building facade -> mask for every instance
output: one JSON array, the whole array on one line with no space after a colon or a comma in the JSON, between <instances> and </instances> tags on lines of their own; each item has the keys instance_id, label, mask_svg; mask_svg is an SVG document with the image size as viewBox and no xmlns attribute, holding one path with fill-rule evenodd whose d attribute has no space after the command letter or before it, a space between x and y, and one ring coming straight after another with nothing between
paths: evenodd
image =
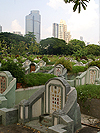
<instances>
[{"instance_id":1,"label":"building facade","mask_svg":"<svg viewBox=\"0 0 100 133\"><path fill-rule=\"evenodd\" d=\"M2 26L0 24L0 34L2 31Z\"/></svg>"},{"instance_id":2,"label":"building facade","mask_svg":"<svg viewBox=\"0 0 100 133\"><path fill-rule=\"evenodd\" d=\"M71 39L70 31L67 31L67 26L65 20L62 20L61 18L60 24L54 23L53 24L53 37L65 40L67 44Z\"/></svg>"},{"instance_id":3,"label":"building facade","mask_svg":"<svg viewBox=\"0 0 100 133\"><path fill-rule=\"evenodd\" d=\"M13 34L15 34L23 36L20 31L13 31Z\"/></svg>"},{"instance_id":4,"label":"building facade","mask_svg":"<svg viewBox=\"0 0 100 133\"><path fill-rule=\"evenodd\" d=\"M53 34L54 38L58 38L58 34L59 24L55 23L53 23Z\"/></svg>"},{"instance_id":5,"label":"building facade","mask_svg":"<svg viewBox=\"0 0 100 133\"><path fill-rule=\"evenodd\" d=\"M29 15L27 15L25 19L25 25L26 23L25 27L26 25L25 30L25 34L28 34L28 32L33 32L36 38L37 43L41 42L40 41L40 34L41 30L40 32L41 22L41 16L38 10L32 10Z\"/></svg>"}]
</instances>

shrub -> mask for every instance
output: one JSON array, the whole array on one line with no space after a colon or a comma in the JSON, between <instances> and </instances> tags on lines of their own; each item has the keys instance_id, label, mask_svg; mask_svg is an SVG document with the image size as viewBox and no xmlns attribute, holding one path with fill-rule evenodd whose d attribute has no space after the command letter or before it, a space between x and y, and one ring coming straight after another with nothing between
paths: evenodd
<instances>
[{"instance_id":1,"label":"shrub","mask_svg":"<svg viewBox=\"0 0 100 133\"><path fill-rule=\"evenodd\" d=\"M51 78L56 77L56 76L52 74L38 73L30 73L26 75L25 76L25 87L29 87L34 86L43 85Z\"/></svg>"},{"instance_id":2,"label":"shrub","mask_svg":"<svg viewBox=\"0 0 100 133\"><path fill-rule=\"evenodd\" d=\"M40 70L50 70L55 67L51 66L43 66L45 67L41 67Z\"/></svg>"},{"instance_id":3,"label":"shrub","mask_svg":"<svg viewBox=\"0 0 100 133\"><path fill-rule=\"evenodd\" d=\"M87 69L83 66L72 66L72 70L71 73L76 74L80 72L83 72Z\"/></svg>"},{"instance_id":4,"label":"shrub","mask_svg":"<svg viewBox=\"0 0 100 133\"><path fill-rule=\"evenodd\" d=\"M62 64L67 70L68 71L72 71L72 62L71 64L70 60L65 60L65 58L64 57L60 58L60 59L56 61L55 65L60 64Z\"/></svg>"},{"instance_id":5,"label":"shrub","mask_svg":"<svg viewBox=\"0 0 100 133\"><path fill-rule=\"evenodd\" d=\"M76 87L77 92L77 96L78 100L82 100L80 101L84 102L88 99L86 98L92 99L92 98L96 99L100 99L100 85L81 85Z\"/></svg>"},{"instance_id":6,"label":"shrub","mask_svg":"<svg viewBox=\"0 0 100 133\"><path fill-rule=\"evenodd\" d=\"M24 69L22 69L21 65L22 67L22 64L13 62L14 61L6 61L8 62L4 61L3 60L2 65L0 69L0 71L9 71L12 75L13 77L17 79L17 83L24 83L24 78L25 74Z\"/></svg>"},{"instance_id":7,"label":"shrub","mask_svg":"<svg viewBox=\"0 0 100 133\"><path fill-rule=\"evenodd\" d=\"M89 64L89 68L91 66L96 66L100 68L100 60L98 61L93 61Z\"/></svg>"},{"instance_id":8,"label":"shrub","mask_svg":"<svg viewBox=\"0 0 100 133\"><path fill-rule=\"evenodd\" d=\"M49 62L47 57L43 57L42 60L47 63Z\"/></svg>"}]
</instances>

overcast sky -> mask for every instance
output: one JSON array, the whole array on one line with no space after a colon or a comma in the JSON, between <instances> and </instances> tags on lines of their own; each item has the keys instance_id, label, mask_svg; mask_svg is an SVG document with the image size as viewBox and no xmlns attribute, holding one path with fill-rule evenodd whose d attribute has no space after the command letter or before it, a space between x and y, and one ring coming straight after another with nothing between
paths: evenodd
<instances>
[{"instance_id":1,"label":"overcast sky","mask_svg":"<svg viewBox=\"0 0 100 133\"><path fill-rule=\"evenodd\" d=\"M67 30L70 31L71 35L73 39L80 39L80 36L82 36L84 41L90 42L92 44L98 44L98 41L100 41L99 36L99 15L100 17L99 10L99 0L91 0L88 5L86 10L84 12L83 8L80 14L77 12L79 11L73 12L73 4L64 4L66 3L62 0L0 0L0 25L2 25L3 31L4 32L10 32L17 31L21 31L22 34L25 34L25 16L29 14L31 10L38 10L40 11L41 19L41 39L44 39L52 36L52 25L53 23L57 23L59 24L61 19L65 20L67 25Z\"/></svg>"}]
</instances>

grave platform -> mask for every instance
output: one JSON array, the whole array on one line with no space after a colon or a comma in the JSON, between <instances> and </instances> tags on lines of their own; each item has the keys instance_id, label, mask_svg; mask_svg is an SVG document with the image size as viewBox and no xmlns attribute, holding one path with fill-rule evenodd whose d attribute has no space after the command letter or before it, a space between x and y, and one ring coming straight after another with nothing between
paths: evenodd
<instances>
[{"instance_id":1,"label":"grave platform","mask_svg":"<svg viewBox=\"0 0 100 133\"><path fill-rule=\"evenodd\" d=\"M84 114L81 114L81 123L87 124L86 125L82 125L82 128L80 129L80 131L76 131L76 133L78 133L81 132L84 127L88 127L88 125L91 125L92 126L92 125L95 125L96 123L99 123L100 121L100 120L94 117L91 116L85 115ZM39 121L39 119L38 120L33 120L33 121L31 121L25 124L27 126L37 130L41 132L41 133L48 133L48 126L42 125ZM99 133L100 131L99 129L97 133ZM86 126L87 125L87 126Z\"/></svg>"}]
</instances>

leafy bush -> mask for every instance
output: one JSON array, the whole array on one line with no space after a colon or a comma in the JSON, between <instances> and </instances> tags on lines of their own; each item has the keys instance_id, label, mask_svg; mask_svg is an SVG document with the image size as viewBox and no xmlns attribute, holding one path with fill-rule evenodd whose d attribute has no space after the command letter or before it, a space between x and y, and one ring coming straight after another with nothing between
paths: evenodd
<instances>
[{"instance_id":1,"label":"leafy bush","mask_svg":"<svg viewBox=\"0 0 100 133\"><path fill-rule=\"evenodd\" d=\"M2 65L0 69L0 71L9 71L12 75L13 77L17 79L17 83L24 83L24 79L25 73L23 68L22 70L22 64L13 62L14 61L9 61L5 62L7 61L2 61Z\"/></svg>"},{"instance_id":2,"label":"leafy bush","mask_svg":"<svg viewBox=\"0 0 100 133\"><path fill-rule=\"evenodd\" d=\"M45 67L41 67L40 70L50 70L54 67L52 66L43 66Z\"/></svg>"},{"instance_id":3,"label":"leafy bush","mask_svg":"<svg viewBox=\"0 0 100 133\"><path fill-rule=\"evenodd\" d=\"M43 57L42 60L47 63L49 62L47 57Z\"/></svg>"},{"instance_id":4,"label":"leafy bush","mask_svg":"<svg viewBox=\"0 0 100 133\"><path fill-rule=\"evenodd\" d=\"M44 85L50 78L57 77L55 75L51 74L37 73L30 73L26 75L25 76L25 86L28 87L26 86L30 87L33 86Z\"/></svg>"},{"instance_id":5,"label":"leafy bush","mask_svg":"<svg viewBox=\"0 0 100 133\"><path fill-rule=\"evenodd\" d=\"M92 54L86 56L88 57L88 58L93 60L94 62L95 60L95 56Z\"/></svg>"},{"instance_id":6,"label":"leafy bush","mask_svg":"<svg viewBox=\"0 0 100 133\"><path fill-rule=\"evenodd\" d=\"M80 61L84 64L88 63L86 62L88 61L82 60Z\"/></svg>"},{"instance_id":7,"label":"leafy bush","mask_svg":"<svg viewBox=\"0 0 100 133\"><path fill-rule=\"evenodd\" d=\"M83 72L87 69L83 66L72 66L72 70L71 73L76 74L80 72Z\"/></svg>"},{"instance_id":8,"label":"leafy bush","mask_svg":"<svg viewBox=\"0 0 100 133\"><path fill-rule=\"evenodd\" d=\"M68 71L72 71L72 64L69 60L65 60L65 58L63 57L61 58L60 59L56 61L55 65L60 64L62 64L67 70Z\"/></svg>"},{"instance_id":9,"label":"leafy bush","mask_svg":"<svg viewBox=\"0 0 100 133\"><path fill-rule=\"evenodd\" d=\"M91 66L96 66L100 68L100 60L98 61L93 61L89 64L89 68Z\"/></svg>"},{"instance_id":10,"label":"leafy bush","mask_svg":"<svg viewBox=\"0 0 100 133\"><path fill-rule=\"evenodd\" d=\"M78 100L80 100L84 102L88 99L86 98L92 99L92 98L96 99L100 99L100 85L81 85L76 87L77 92L77 96Z\"/></svg>"}]
</instances>

